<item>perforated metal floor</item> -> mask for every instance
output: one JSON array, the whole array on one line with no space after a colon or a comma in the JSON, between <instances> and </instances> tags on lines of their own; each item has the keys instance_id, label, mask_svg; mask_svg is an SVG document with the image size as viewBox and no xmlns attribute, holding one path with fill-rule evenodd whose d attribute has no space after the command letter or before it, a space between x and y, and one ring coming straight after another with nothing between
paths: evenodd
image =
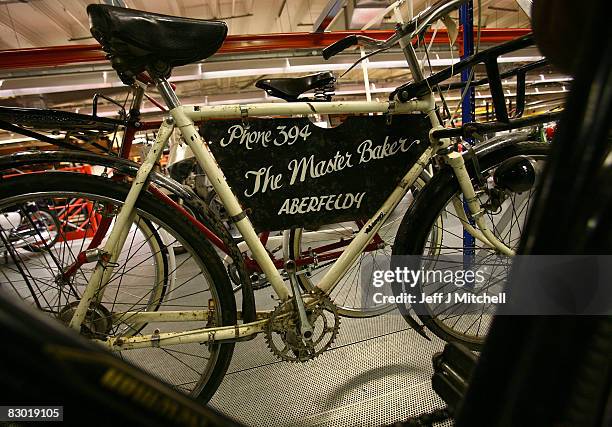
<instances>
[{"instance_id":1,"label":"perforated metal floor","mask_svg":"<svg viewBox=\"0 0 612 427\"><path fill-rule=\"evenodd\" d=\"M445 405L431 389L430 379L432 374L431 356L443 347L443 342L434 338L429 342L410 329L400 315L391 313L377 318L365 319L343 319L339 336L332 348L318 358L305 364L298 364L278 361L268 349L261 335L252 341L237 344L232 364L221 386L211 402L212 406L231 417L249 426L378 426L393 423ZM439 426L451 426L450 422Z\"/></svg>"}]
</instances>

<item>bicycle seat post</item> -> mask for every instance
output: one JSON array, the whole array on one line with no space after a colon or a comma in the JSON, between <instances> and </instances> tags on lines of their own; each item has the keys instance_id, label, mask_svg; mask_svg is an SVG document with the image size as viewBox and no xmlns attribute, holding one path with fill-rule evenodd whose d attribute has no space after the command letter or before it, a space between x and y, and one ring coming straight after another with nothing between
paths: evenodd
<instances>
[{"instance_id":1,"label":"bicycle seat post","mask_svg":"<svg viewBox=\"0 0 612 427\"><path fill-rule=\"evenodd\" d=\"M154 81L157 88L159 92L167 106L170 110L174 109L180 106L180 102L170 84L165 77L154 77Z\"/></svg>"}]
</instances>

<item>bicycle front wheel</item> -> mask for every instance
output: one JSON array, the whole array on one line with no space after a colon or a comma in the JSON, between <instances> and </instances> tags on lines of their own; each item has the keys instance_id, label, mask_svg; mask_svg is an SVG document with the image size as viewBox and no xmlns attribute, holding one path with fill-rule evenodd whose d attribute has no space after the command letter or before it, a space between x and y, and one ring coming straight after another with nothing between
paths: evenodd
<instances>
[{"instance_id":1,"label":"bicycle front wheel","mask_svg":"<svg viewBox=\"0 0 612 427\"><path fill-rule=\"evenodd\" d=\"M437 174L422 190L406 214L398 231L393 250L393 255L416 255L421 257L419 265L411 265L413 269L456 271L466 269L484 271L485 281L472 288L465 287L461 290L480 295L501 291L511 268L511 261L506 257L500 257L495 249L477 240L466 239L457 209L464 210L458 181L449 168ZM536 171L541 171L545 160L550 150L550 144L530 142L522 142L495 150L478 159L485 184L481 189L475 179L473 183L477 190L481 190L486 222L490 230L499 240L512 249L517 248L533 200L535 184L529 191L513 192L505 189L495 193L490 187L495 185L493 178L496 168L506 160L524 155L532 164ZM411 305L425 326L442 340L459 342L474 350L479 350L483 344L493 317L494 307L493 303L481 304L448 304L436 300L422 301L420 295L457 291L455 283L433 280L426 282L421 280L416 285L417 302ZM494 201L490 198L494 193L497 197Z\"/></svg>"},{"instance_id":2,"label":"bicycle front wheel","mask_svg":"<svg viewBox=\"0 0 612 427\"><path fill-rule=\"evenodd\" d=\"M103 340L108 338L151 334L155 331L176 332L208 326L220 326L236 324L235 304L229 283L221 262L209 243L200 238L196 229L186 220L145 192L139 197L136 207L136 217L114 267L113 274L98 301L88 311L80 333L94 339ZM5 224L0 232L5 255L0 262L0 286L64 323L69 322L96 264L95 260L71 269L78 257L89 245L104 217L117 215L130 187L102 177L61 172L50 172L43 174L21 175L4 181L0 188L0 215L9 218L17 211L23 219L29 216L27 206L44 201L54 213L59 223L59 237L54 246L34 254L10 239L11 232ZM231 358L233 344L186 344L121 351L117 354L180 390L206 402L218 387ZM146 323L131 321L128 312L180 310L201 310L211 306L215 308L207 322L154 322ZM187 251L169 261L173 246L182 245Z\"/></svg>"}]
</instances>

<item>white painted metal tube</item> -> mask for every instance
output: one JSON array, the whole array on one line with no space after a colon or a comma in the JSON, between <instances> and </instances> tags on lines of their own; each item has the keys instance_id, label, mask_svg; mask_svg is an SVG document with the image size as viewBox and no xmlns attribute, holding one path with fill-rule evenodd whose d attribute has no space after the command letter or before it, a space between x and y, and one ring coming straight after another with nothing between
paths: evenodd
<instances>
[{"instance_id":1,"label":"white painted metal tube","mask_svg":"<svg viewBox=\"0 0 612 427\"><path fill-rule=\"evenodd\" d=\"M281 300L289 299L289 293L279 272L272 261L249 220L244 214L243 210L238 200L232 191L210 150L202 139L193 122L185 112L183 108L179 106L170 111L185 140L191 149L199 164L203 168L205 173L226 209L230 217L238 218L234 223L243 237L266 277Z\"/></svg>"},{"instance_id":2,"label":"white painted metal tube","mask_svg":"<svg viewBox=\"0 0 612 427\"><path fill-rule=\"evenodd\" d=\"M357 231L347 227L342 228L336 228L314 231L302 232L301 241L302 244L316 242L333 239L344 238L351 238ZM267 238L266 246L269 249L282 245L284 241L284 235L278 235ZM238 243L238 248L241 252L245 252L249 249L247 243L243 241ZM231 263L229 256L227 261Z\"/></svg>"},{"instance_id":3,"label":"white painted metal tube","mask_svg":"<svg viewBox=\"0 0 612 427\"><path fill-rule=\"evenodd\" d=\"M399 184L387 199L382 206L362 228L345 250L327 272L316 286L328 294L333 289L343 275L352 265L384 223L390 214L401 200L411 186L419 176L432 157L433 150L430 145L423 153L402 179Z\"/></svg>"},{"instance_id":4,"label":"white painted metal tube","mask_svg":"<svg viewBox=\"0 0 612 427\"><path fill-rule=\"evenodd\" d=\"M467 231L475 238L479 240L483 243L493 248L493 246L480 231L476 229L470 224L468 219L466 215L462 204L458 197L453 197L452 203L455 209L457 217L458 217L466 231Z\"/></svg>"},{"instance_id":5,"label":"white painted metal tube","mask_svg":"<svg viewBox=\"0 0 612 427\"><path fill-rule=\"evenodd\" d=\"M99 343L114 351L153 347L166 347L172 345L191 343L197 343L212 342L235 339L252 335L257 334L263 331L267 320L261 320L256 322L240 325L219 327L213 328L206 328L176 332L161 333L157 335L152 335L128 337L114 337Z\"/></svg>"},{"instance_id":6,"label":"white painted metal tube","mask_svg":"<svg viewBox=\"0 0 612 427\"><path fill-rule=\"evenodd\" d=\"M464 160L460 152L452 152L446 156L447 162L453 169L465 198L467 204L472 215L475 219L476 224L486 239L498 250L504 255L513 256L515 253L496 237L488 228L480 211L481 207L480 203L477 197L469 175L466 169Z\"/></svg>"},{"instance_id":7,"label":"white painted metal tube","mask_svg":"<svg viewBox=\"0 0 612 427\"><path fill-rule=\"evenodd\" d=\"M112 313L113 324L121 322L135 324L139 323L162 322L208 321L210 312L207 310L183 310L161 311L139 311L117 312ZM257 320L261 320L269 317L271 311L256 311ZM241 312L238 312L239 316L241 319Z\"/></svg>"},{"instance_id":8,"label":"white painted metal tube","mask_svg":"<svg viewBox=\"0 0 612 427\"><path fill-rule=\"evenodd\" d=\"M288 115L330 114L337 113L345 114L360 113L386 113L391 112L395 114L431 110L430 101L413 100L405 103L393 101L387 102L370 101L310 102L280 103L268 103L237 105L205 106L187 106L181 107L187 116L194 121L199 121L210 118L240 118L246 115L250 117Z\"/></svg>"},{"instance_id":9,"label":"white painted metal tube","mask_svg":"<svg viewBox=\"0 0 612 427\"><path fill-rule=\"evenodd\" d=\"M134 218L134 207L142 189L147 181L149 175L155 164L160 158L164 148L174 128L174 123L168 120L164 120L157 134L156 139L144 162L139 169L113 227L103 251L109 254L109 260L98 262L71 320L69 327L79 330L90 304L96 297L101 300L104 288L113 271L112 265L115 263L122 248Z\"/></svg>"}]
</instances>

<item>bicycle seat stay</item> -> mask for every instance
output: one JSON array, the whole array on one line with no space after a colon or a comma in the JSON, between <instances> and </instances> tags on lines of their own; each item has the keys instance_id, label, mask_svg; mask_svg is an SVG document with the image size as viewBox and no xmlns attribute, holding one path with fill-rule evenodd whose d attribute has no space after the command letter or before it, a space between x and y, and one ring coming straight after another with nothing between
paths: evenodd
<instances>
[{"instance_id":1,"label":"bicycle seat stay","mask_svg":"<svg viewBox=\"0 0 612 427\"><path fill-rule=\"evenodd\" d=\"M326 71L300 77L290 78L283 78L263 79L256 82L255 86L266 91L269 95L283 99L290 102L297 101L299 96L310 90L324 90L329 88L335 80L332 72Z\"/></svg>"},{"instance_id":2,"label":"bicycle seat stay","mask_svg":"<svg viewBox=\"0 0 612 427\"><path fill-rule=\"evenodd\" d=\"M211 20L202 20L164 15L100 4L91 4L86 8L90 19L91 33L108 53L114 67L118 72L121 78L130 81L140 72L153 69L155 74L168 75L173 67L189 64L210 57L222 46L227 34L227 26L224 22Z\"/></svg>"}]
</instances>

